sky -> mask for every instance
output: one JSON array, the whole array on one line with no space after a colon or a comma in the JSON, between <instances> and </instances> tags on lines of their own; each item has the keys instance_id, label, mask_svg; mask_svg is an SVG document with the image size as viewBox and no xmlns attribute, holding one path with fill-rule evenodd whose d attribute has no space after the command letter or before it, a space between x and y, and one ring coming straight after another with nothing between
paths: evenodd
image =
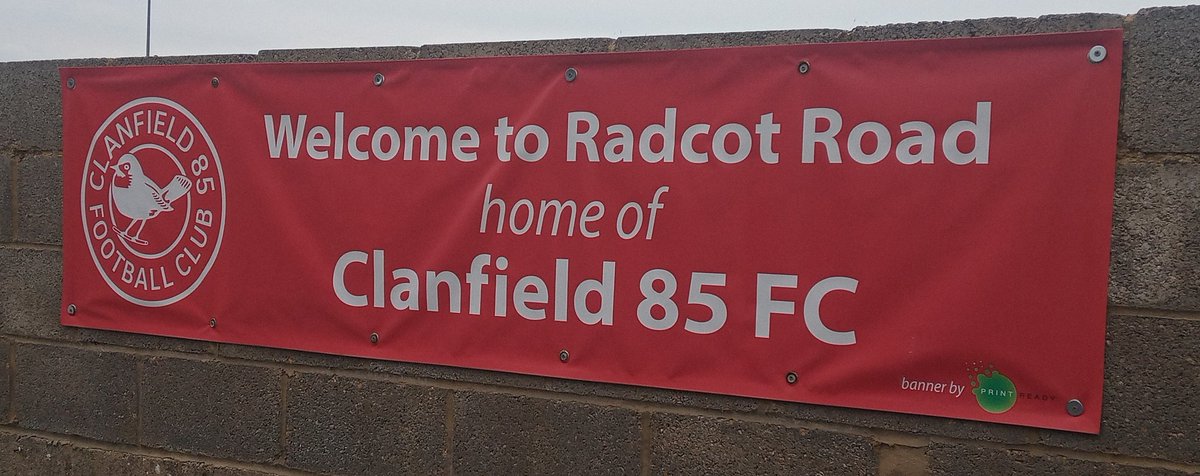
<instances>
[{"instance_id":1,"label":"sky","mask_svg":"<svg viewBox=\"0 0 1200 476\"><path fill-rule=\"evenodd\" d=\"M823 28L849 29L858 26L1005 16L1030 17L1056 13L1097 12L1131 14L1144 7L1182 3L1119 0L1066 1L1046 0L903 0L754 0L728 1L696 0L671 2L655 0L551 1L536 0L514 1L478 0L461 1L299 0L236 1L232 0L151 0L151 54L161 56L239 53L254 53L266 49L319 48L363 46L416 46L441 43L649 35L739 31ZM147 0L46 1L0 0L0 8L7 20L0 36L0 62L45 59L140 56L145 54Z\"/></svg>"}]
</instances>

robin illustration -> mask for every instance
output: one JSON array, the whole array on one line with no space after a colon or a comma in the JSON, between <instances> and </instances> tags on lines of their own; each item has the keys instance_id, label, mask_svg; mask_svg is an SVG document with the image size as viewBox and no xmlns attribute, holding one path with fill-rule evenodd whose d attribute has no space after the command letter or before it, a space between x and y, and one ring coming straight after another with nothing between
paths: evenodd
<instances>
[{"instance_id":1,"label":"robin illustration","mask_svg":"<svg viewBox=\"0 0 1200 476\"><path fill-rule=\"evenodd\" d=\"M116 165L110 193L111 201L120 213L132 220L124 230L116 232L129 241L139 245L145 245L149 243L139 237L146 222L164 212L173 210L172 203L187 193L192 188L192 181L183 175L177 175L164 187L160 187L144 174L141 165L135 156L127 153L120 157ZM136 223L138 228L135 234L130 235L130 231Z\"/></svg>"}]
</instances>

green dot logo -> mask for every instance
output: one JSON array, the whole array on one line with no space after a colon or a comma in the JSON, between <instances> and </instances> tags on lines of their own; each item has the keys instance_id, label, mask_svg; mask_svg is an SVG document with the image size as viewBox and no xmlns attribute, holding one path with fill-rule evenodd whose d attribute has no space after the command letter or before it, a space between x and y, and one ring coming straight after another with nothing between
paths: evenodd
<instances>
[{"instance_id":1,"label":"green dot logo","mask_svg":"<svg viewBox=\"0 0 1200 476\"><path fill-rule=\"evenodd\" d=\"M981 366L975 365L970 369L971 377L972 392L976 397L977 401L981 408L990 413L997 414L1003 413L1011 409L1017 401L1017 393L1014 384L1011 379L990 365L987 369L982 369Z\"/></svg>"}]
</instances>

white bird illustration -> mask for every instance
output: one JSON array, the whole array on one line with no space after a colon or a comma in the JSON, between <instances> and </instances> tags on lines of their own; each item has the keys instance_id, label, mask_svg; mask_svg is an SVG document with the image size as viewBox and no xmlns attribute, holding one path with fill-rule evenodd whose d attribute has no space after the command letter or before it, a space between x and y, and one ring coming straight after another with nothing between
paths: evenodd
<instances>
[{"instance_id":1,"label":"white bird illustration","mask_svg":"<svg viewBox=\"0 0 1200 476\"><path fill-rule=\"evenodd\" d=\"M120 157L116 165L110 193L112 202L120 213L132 220L124 230L116 232L127 240L140 245L145 245L149 243L139 237L146 222L162 213L173 210L172 203L187 193L192 188L192 182L185 175L177 175L164 187L160 187L145 175L137 158L133 155L127 153ZM130 236L130 231L135 224L139 225L136 233Z\"/></svg>"}]
</instances>

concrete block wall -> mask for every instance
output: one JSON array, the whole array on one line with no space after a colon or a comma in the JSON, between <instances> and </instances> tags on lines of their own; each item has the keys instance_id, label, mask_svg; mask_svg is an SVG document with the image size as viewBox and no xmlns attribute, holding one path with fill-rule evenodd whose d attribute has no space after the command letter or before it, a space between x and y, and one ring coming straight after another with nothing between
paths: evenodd
<instances>
[{"instance_id":1,"label":"concrete block wall","mask_svg":"<svg viewBox=\"0 0 1200 476\"><path fill-rule=\"evenodd\" d=\"M807 30L390 47L262 51L255 55L97 59L0 63L0 474L270 474L274 473L615 474L960 474L965 473L1200 474L1200 167L1200 6L1145 9L1131 16L1087 14L904 24L837 30ZM1110 280L1103 428L1098 436L965 421L372 360L63 327L57 322L61 283L61 114L57 70L59 66L278 61L342 61L676 49L701 47L1039 33L1122 27L1125 33L1125 66L1118 155L1097 166L1117 166Z\"/></svg>"}]
</instances>

